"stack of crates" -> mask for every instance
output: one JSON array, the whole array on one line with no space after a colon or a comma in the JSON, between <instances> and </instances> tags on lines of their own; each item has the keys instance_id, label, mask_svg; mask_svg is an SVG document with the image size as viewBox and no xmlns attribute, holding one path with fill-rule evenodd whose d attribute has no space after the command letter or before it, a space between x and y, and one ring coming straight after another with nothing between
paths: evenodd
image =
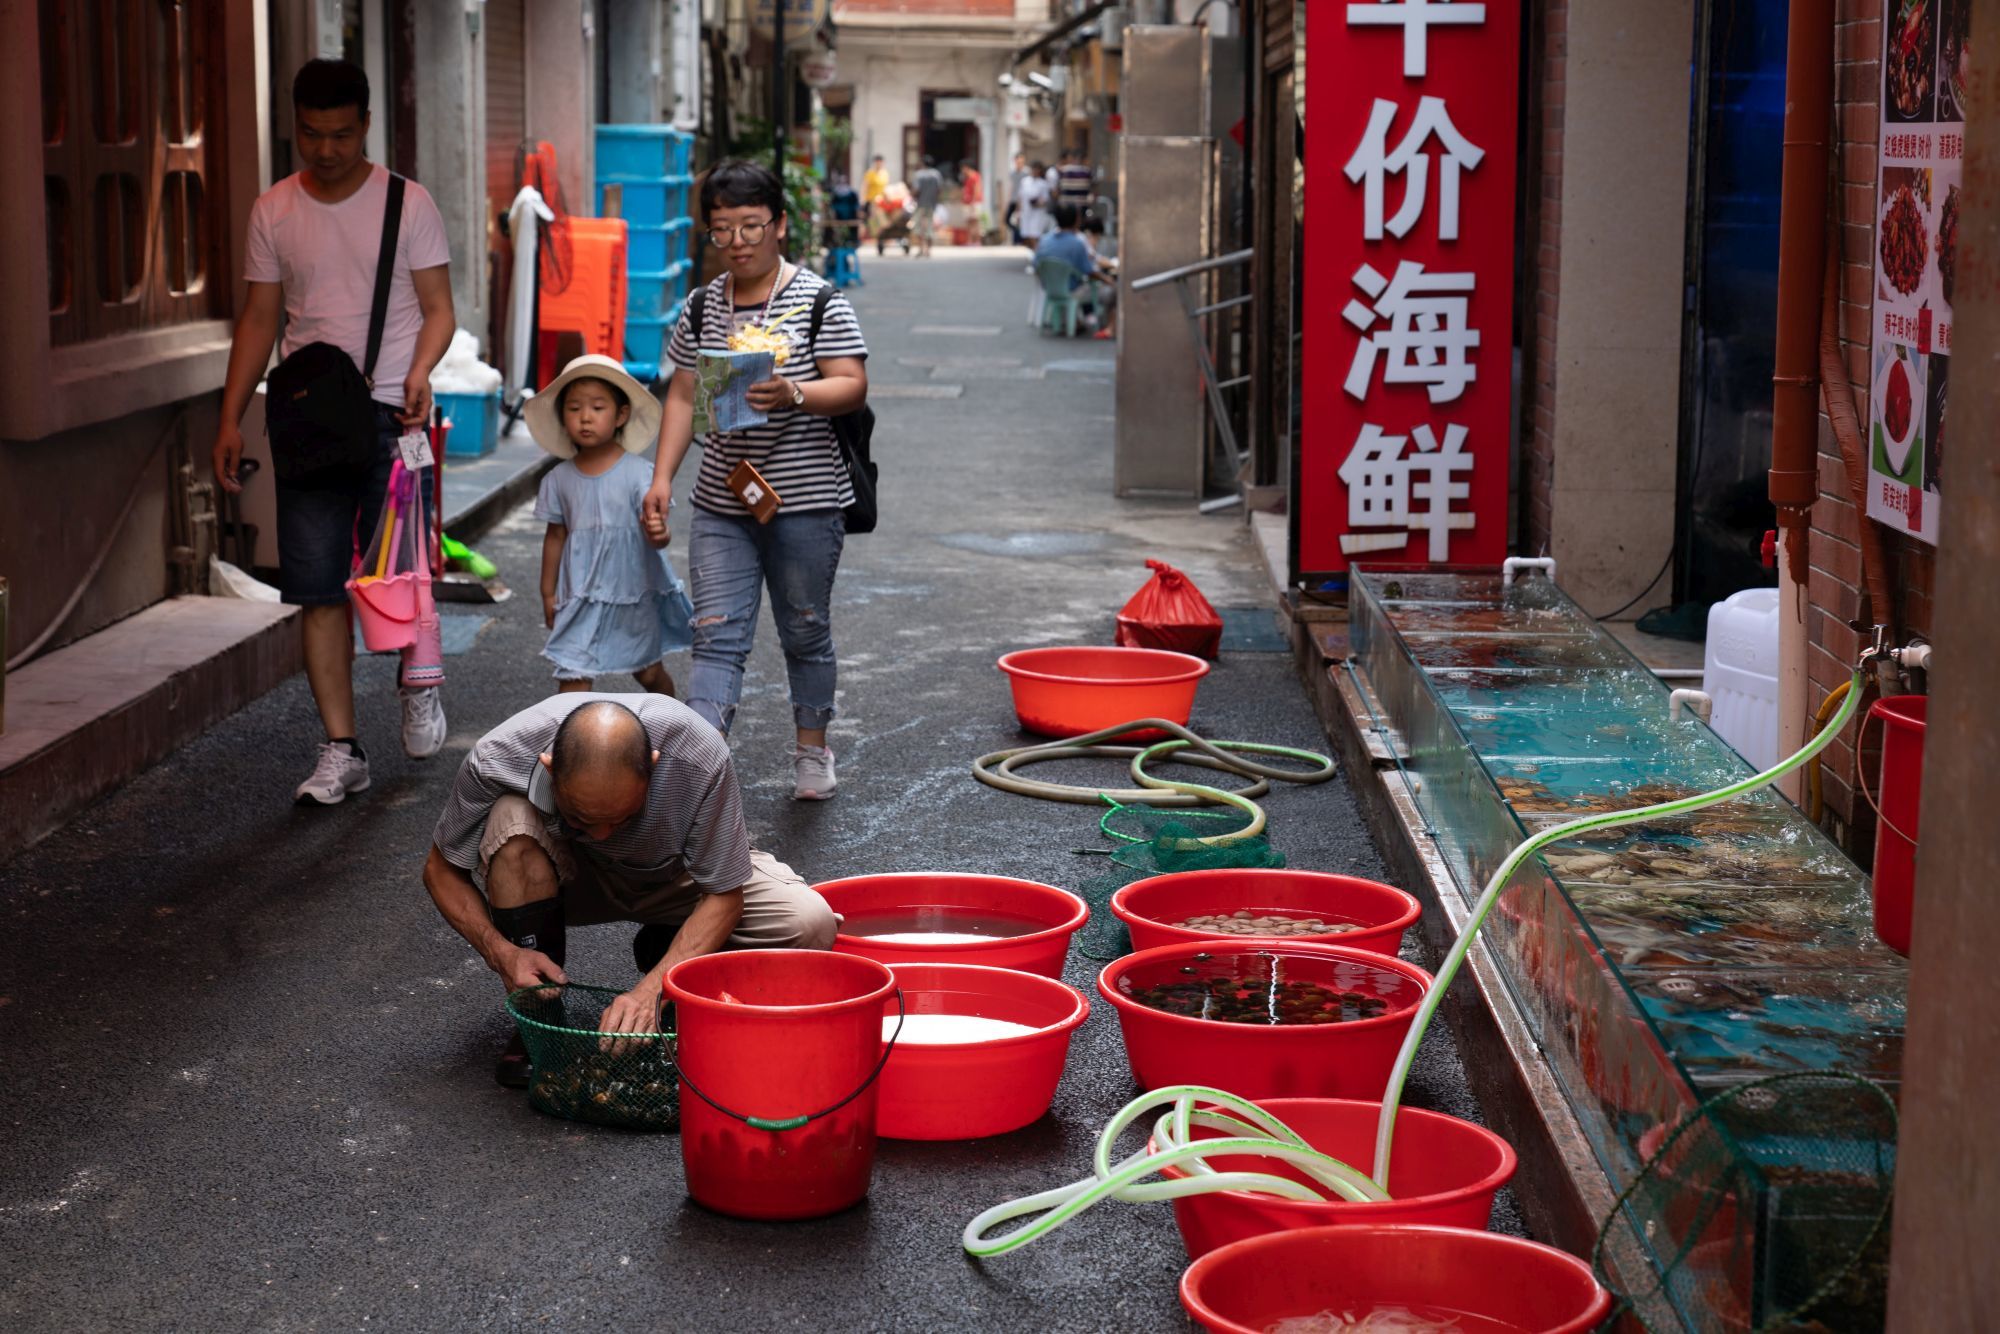
<instances>
[{"instance_id":1,"label":"stack of crates","mask_svg":"<svg viewBox=\"0 0 2000 1334\"><path fill-rule=\"evenodd\" d=\"M597 125L595 152L598 210L603 213L609 187L617 187L622 197L619 212L628 224L627 254L629 266L623 360L629 372L645 383L660 377L666 339L687 296L693 265L689 255L693 224L690 212L693 136L665 125Z\"/></svg>"}]
</instances>

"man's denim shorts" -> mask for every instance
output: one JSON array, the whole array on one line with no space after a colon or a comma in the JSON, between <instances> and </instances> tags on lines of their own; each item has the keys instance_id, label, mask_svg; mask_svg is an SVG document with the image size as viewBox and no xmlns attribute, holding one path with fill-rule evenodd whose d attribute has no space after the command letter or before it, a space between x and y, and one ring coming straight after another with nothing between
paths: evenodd
<instances>
[{"instance_id":1,"label":"man's denim shorts","mask_svg":"<svg viewBox=\"0 0 2000 1334\"><path fill-rule=\"evenodd\" d=\"M398 408L376 403L378 447L372 468L305 486L277 485L279 581L283 603L306 606L346 604L345 584L352 571L358 544L368 542L374 533L403 429L397 419Z\"/></svg>"}]
</instances>

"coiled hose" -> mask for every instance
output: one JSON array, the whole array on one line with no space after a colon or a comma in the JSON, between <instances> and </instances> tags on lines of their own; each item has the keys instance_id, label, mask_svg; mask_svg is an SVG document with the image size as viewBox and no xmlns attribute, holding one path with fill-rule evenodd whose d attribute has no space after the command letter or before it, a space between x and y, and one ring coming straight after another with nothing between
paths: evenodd
<instances>
[{"instance_id":1,"label":"coiled hose","mask_svg":"<svg viewBox=\"0 0 2000 1334\"><path fill-rule=\"evenodd\" d=\"M1325 782L1337 772L1331 758L1301 749L1239 741L1209 741L1180 725L1162 718L1141 719L1061 741L990 752L973 761L974 774L982 783L1017 795L1081 804L1142 804L1165 807L1188 807L1211 804L1232 806L1251 817L1248 826L1226 833L1187 841L1204 846L1220 846L1260 836L1268 823L1264 811L1252 799L1268 794L1272 780L1309 784ZM1136 788L1108 789L1055 783L1021 777L1014 770L1033 763L1078 758L1128 758ZM1145 771L1148 760L1165 759L1255 779L1248 787L1233 791L1202 784L1160 778ZM1131 733L1155 730L1169 733L1172 739L1144 747L1104 744ZM1249 755L1279 756L1308 763L1312 767L1303 771L1262 763Z\"/></svg>"}]
</instances>

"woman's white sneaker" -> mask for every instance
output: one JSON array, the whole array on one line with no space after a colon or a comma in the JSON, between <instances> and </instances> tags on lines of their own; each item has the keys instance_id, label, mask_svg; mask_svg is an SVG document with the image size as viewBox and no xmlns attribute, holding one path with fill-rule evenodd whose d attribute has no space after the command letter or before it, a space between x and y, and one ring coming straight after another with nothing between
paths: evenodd
<instances>
[{"instance_id":1,"label":"woman's white sneaker","mask_svg":"<svg viewBox=\"0 0 2000 1334\"><path fill-rule=\"evenodd\" d=\"M345 743L329 741L322 743L314 770L295 790L295 800L297 804L315 803L323 805L339 804L349 794L365 790L371 784L366 760L352 751Z\"/></svg>"},{"instance_id":2,"label":"woman's white sneaker","mask_svg":"<svg viewBox=\"0 0 2000 1334\"><path fill-rule=\"evenodd\" d=\"M440 749L446 734L446 721L438 687L413 688L401 689L402 725L402 742L407 756L419 759L431 757Z\"/></svg>"},{"instance_id":3,"label":"woman's white sneaker","mask_svg":"<svg viewBox=\"0 0 2000 1334\"><path fill-rule=\"evenodd\" d=\"M837 785L834 767L834 754L828 747L796 745L793 752L795 780L794 800L825 800L834 797Z\"/></svg>"}]
</instances>

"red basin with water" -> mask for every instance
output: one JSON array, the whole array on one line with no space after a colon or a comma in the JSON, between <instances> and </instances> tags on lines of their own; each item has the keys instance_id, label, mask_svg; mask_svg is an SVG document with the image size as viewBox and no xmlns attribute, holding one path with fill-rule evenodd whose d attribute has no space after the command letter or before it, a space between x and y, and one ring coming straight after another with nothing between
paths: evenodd
<instances>
[{"instance_id":1,"label":"red basin with water","mask_svg":"<svg viewBox=\"0 0 2000 1334\"><path fill-rule=\"evenodd\" d=\"M833 950L891 964L930 962L999 966L1059 978L1072 936L1088 921L1089 909L1080 897L1052 885L992 875L913 872L852 877L825 882L813 887L844 920ZM895 934L916 937L961 934L975 939L887 939L858 930L871 922L899 928Z\"/></svg>"},{"instance_id":2,"label":"red basin with water","mask_svg":"<svg viewBox=\"0 0 2000 1334\"><path fill-rule=\"evenodd\" d=\"M1397 1114L1391 1158L1390 1201L1375 1203L1293 1201L1247 1191L1225 1191L1174 1199L1175 1218L1191 1259L1233 1242L1270 1232L1340 1224L1426 1224L1483 1230L1488 1224L1494 1198L1518 1168L1516 1153L1505 1139L1477 1125L1439 1113L1401 1106ZM1342 1099L1272 1098L1258 1104L1298 1133L1308 1144L1366 1174L1372 1170L1380 1102ZM1244 1155L1221 1155L1207 1160L1216 1171L1260 1171L1314 1184L1302 1170L1275 1160ZM1225 1132L1196 1127L1195 1140L1216 1138ZM1182 1168L1167 1167L1161 1175L1175 1179L1188 1175Z\"/></svg>"},{"instance_id":3,"label":"red basin with water","mask_svg":"<svg viewBox=\"0 0 2000 1334\"><path fill-rule=\"evenodd\" d=\"M1247 937L1210 929L1178 926L1190 917L1247 910L1258 917L1270 913L1352 924L1352 930L1291 937L1287 940L1337 945L1391 955L1398 953L1406 930L1421 917L1421 905L1413 896L1391 886L1353 876L1283 869L1218 868L1174 873L1137 880L1121 889L1111 898L1111 910L1128 927L1135 950L1199 940L1241 941Z\"/></svg>"},{"instance_id":4,"label":"red basin with water","mask_svg":"<svg viewBox=\"0 0 2000 1334\"><path fill-rule=\"evenodd\" d=\"M1183 1083L1218 1087L1252 1099L1283 1097L1380 1097L1399 1048L1432 979L1428 973L1397 958L1339 946L1256 940L1243 942L1200 941L1137 952L1104 967L1096 987L1118 1012L1133 1076L1146 1090ZM1238 981L1226 994L1239 1006L1254 1004L1257 996L1290 990L1297 1005L1297 988L1312 987L1384 1001L1380 1014L1341 1021L1266 1024L1227 1021L1172 1012L1134 998L1136 993L1211 981ZM1267 975L1276 968L1278 987Z\"/></svg>"},{"instance_id":5,"label":"red basin with water","mask_svg":"<svg viewBox=\"0 0 2000 1334\"><path fill-rule=\"evenodd\" d=\"M1360 1317L1386 1306L1459 1316L1463 1328L1483 1334L1581 1334L1596 1329L1611 1309L1611 1295L1596 1282L1588 1263L1557 1249L1519 1238L1470 1229L1397 1225L1324 1227L1264 1234L1208 1253L1189 1266L1180 1283L1181 1303L1211 1334L1261 1334L1280 1321L1331 1311Z\"/></svg>"}]
</instances>

